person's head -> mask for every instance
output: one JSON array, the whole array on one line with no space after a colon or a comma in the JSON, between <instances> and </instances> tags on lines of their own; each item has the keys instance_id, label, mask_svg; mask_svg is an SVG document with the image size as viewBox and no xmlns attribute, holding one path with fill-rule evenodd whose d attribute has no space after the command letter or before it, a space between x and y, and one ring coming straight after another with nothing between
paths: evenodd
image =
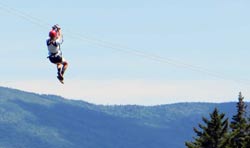
<instances>
[{"instance_id":1,"label":"person's head","mask_svg":"<svg viewBox=\"0 0 250 148\"><path fill-rule=\"evenodd\" d=\"M51 30L49 33L49 37L52 39L56 39L57 37L57 32L55 30Z\"/></svg>"}]
</instances>

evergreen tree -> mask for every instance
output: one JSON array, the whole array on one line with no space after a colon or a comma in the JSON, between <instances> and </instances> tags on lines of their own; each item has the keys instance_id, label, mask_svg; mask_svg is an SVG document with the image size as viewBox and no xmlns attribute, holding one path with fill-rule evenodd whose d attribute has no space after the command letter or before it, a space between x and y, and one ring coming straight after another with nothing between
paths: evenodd
<instances>
[{"instance_id":1,"label":"evergreen tree","mask_svg":"<svg viewBox=\"0 0 250 148\"><path fill-rule=\"evenodd\" d=\"M248 115L248 121L246 129L246 134L245 145L243 145L247 148L250 148L250 118Z\"/></svg>"},{"instance_id":2,"label":"evergreen tree","mask_svg":"<svg viewBox=\"0 0 250 148\"><path fill-rule=\"evenodd\" d=\"M193 139L196 141L192 142L186 142L185 145L189 148L224 148L223 143L223 139L228 130L228 118L224 119L225 114L219 114L218 110L216 107L213 112L210 115L211 120L206 119L208 118L203 117L202 119L205 124L205 125L198 124L201 131L197 130L199 129L194 128L194 131L197 135L198 136Z\"/></svg>"},{"instance_id":3,"label":"evergreen tree","mask_svg":"<svg viewBox=\"0 0 250 148\"><path fill-rule=\"evenodd\" d=\"M246 106L243 100L244 98L240 91L237 106L237 114L233 116L230 126L232 130L228 138L228 147L237 148L246 148L247 142L247 128L248 130L246 115Z\"/></svg>"}]
</instances>

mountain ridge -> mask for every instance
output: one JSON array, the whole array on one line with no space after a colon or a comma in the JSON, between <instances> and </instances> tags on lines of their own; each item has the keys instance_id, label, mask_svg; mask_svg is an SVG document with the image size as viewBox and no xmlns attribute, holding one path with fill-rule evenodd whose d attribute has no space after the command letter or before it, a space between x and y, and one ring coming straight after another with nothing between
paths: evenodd
<instances>
[{"instance_id":1,"label":"mountain ridge","mask_svg":"<svg viewBox=\"0 0 250 148\"><path fill-rule=\"evenodd\" d=\"M0 87L0 139L5 139L0 141L0 147L60 147L69 147L108 148L157 148L161 147L176 148L184 148L184 142L192 140L194 134L192 130L194 126L197 126L201 121L202 116L208 116L211 111L216 107L222 112L226 112L229 119L236 111L236 102L220 103L180 103L151 106L129 105L96 105L84 101L72 100L68 100L60 96L40 94L32 93L4 87Z\"/></svg>"}]
</instances>

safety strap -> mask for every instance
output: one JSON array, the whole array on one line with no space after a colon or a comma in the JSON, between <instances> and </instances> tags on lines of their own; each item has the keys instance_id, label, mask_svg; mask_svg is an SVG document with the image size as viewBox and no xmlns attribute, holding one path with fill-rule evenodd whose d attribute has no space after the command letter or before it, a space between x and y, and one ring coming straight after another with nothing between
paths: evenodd
<instances>
[{"instance_id":1,"label":"safety strap","mask_svg":"<svg viewBox=\"0 0 250 148\"><path fill-rule=\"evenodd\" d=\"M50 40L47 41L47 46L51 45L51 44L56 47L59 45L57 43Z\"/></svg>"}]
</instances>

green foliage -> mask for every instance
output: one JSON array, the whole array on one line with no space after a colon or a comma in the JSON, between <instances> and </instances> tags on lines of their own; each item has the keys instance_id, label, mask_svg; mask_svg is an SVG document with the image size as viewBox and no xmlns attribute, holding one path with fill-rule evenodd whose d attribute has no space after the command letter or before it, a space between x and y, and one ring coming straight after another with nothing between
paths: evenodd
<instances>
[{"instance_id":1,"label":"green foliage","mask_svg":"<svg viewBox=\"0 0 250 148\"><path fill-rule=\"evenodd\" d=\"M244 146L247 146L247 139L246 141L247 135L247 130L248 124L247 126L246 110L246 106L243 100L244 98L240 91L238 101L236 108L237 106L237 114L233 116L230 126L232 131L230 132L229 137L228 143L227 145L234 148L247 148Z\"/></svg>"},{"instance_id":2,"label":"green foliage","mask_svg":"<svg viewBox=\"0 0 250 148\"><path fill-rule=\"evenodd\" d=\"M223 122L222 118L226 115L224 114L219 115L217 108L211 115L210 113L211 120L209 120L203 117L203 121L204 121L206 125L205 126L200 124L199 125L202 131L198 131L195 127L194 130L197 135L194 142L186 142L186 146L189 148L250 148L250 121L249 117L247 120L246 112L247 106L243 100L244 98L240 91L238 101L236 107L237 107L237 111L236 115L233 115L230 125L230 130L227 130L228 124L228 119L224 120Z\"/></svg>"},{"instance_id":3,"label":"green foliage","mask_svg":"<svg viewBox=\"0 0 250 148\"><path fill-rule=\"evenodd\" d=\"M189 148L221 148L223 147L223 143L222 142L224 137L227 132L228 126L228 119L224 119L225 115L226 114L219 114L218 110L216 107L211 115L210 113L210 120L204 117L202 119L205 124L205 125L198 124L201 131L197 130L199 129L194 128L194 130L197 135L194 142L186 142L186 146Z\"/></svg>"}]
</instances>

